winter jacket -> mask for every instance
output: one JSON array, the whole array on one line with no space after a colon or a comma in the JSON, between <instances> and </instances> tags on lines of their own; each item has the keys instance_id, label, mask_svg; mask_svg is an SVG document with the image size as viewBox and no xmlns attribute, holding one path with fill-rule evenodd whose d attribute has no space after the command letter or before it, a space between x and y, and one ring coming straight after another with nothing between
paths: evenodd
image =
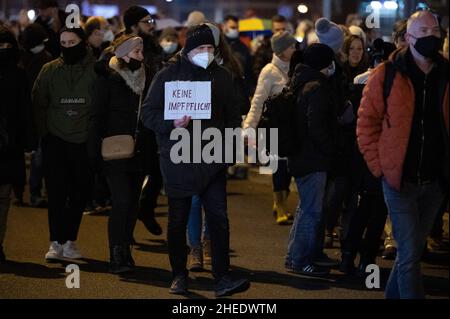
<instances>
[{"instance_id":1,"label":"winter jacket","mask_svg":"<svg viewBox=\"0 0 450 319\"><path fill-rule=\"evenodd\" d=\"M235 58L238 60L242 68L244 75L244 87L247 95L249 96L253 95L256 83L255 78L253 74L252 67L252 58L250 52L248 48L239 38L235 39L226 38L227 41Z\"/></svg>"},{"instance_id":2,"label":"winter jacket","mask_svg":"<svg viewBox=\"0 0 450 319\"><path fill-rule=\"evenodd\" d=\"M259 122L262 114L264 103L268 97L281 92L288 82L289 63L283 61L274 54L271 62L264 67L258 79L258 83L252 100L250 110L244 122L243 127L245 129L250 127L253 128L257 128Z\"/></svg>"},{"instance_id":3,"label":"winter jacket","mask_svg":"<svg viewBox=\"0 0 450 319\"><path fill-rule=\"evenodd\" d=\"M0 109L0 125L7 137L7 141L6 145L1 146L0 153L0 185L12 183L15 179L17 174L15 174L20 168L21 162L23 162L23 155L25 150L31 151L37 142L33 139L33 125L31 107L30 91L28 84L27 76L24 70L15 66L9 68L0 70L0 94L1 98Z\"/></svg>"},{"instance_id":4,"label":"winter jacket","mask_svg":"<svg viewBox=\"0 0 450 319\"><path fill-rule=\"evenodd\" d=\"M297 129L296 133L300 142L300 146L296 153L288 158L288 167L291 174L296 177L301 177L316 172L327 172L331 170L333 162L336 156L336 128L337 124L335 106L333 103L328 79L322 73L307 66L300 64L296 69L293 78L292 85L295 89L297 96L296 110L295 120Z\"/></svg>"},{"instance_id":5,"label":"winter jacket","mask_svg":"<svg viewBox=\"0 0 450 319\"><path fill-rule=\"evenodd\" d=\"M38 54L34 54L28 51L23 52L20 60L20 64L23 68L27 74L30 84L30 91L33 85L41 70L44 65L52 61L53 59L50 54L45 50L44 50Z\"/></svg>"},{"instance_id":6,"label":"winter jacket","mask_svg":"<svg viewBox=\"0 0 450 319\"><path fill-rule=\"evenodd\" d=\"M368 82L363 92L363 96L358 114L357 133L359 147L373 175L377 177L384 176L390 187L400 190L402 181L404 163L410 136L415 105L415 92L412 82L408 76L408 71L406 67L406 58L407 50L397 51L390 57L397 70L390 94L387 100L387 106L384 105L383 96L383 86L385 75L385 64L381 64L371 72ZM441 128L445 143L443 166L442 170L444 179L448 183L448 133L449 126L448 63L443 59L439 59L437 67L440 73L439 100L442 107L442 115L440 123L435 124Z\"/></svg>"},{"instance_id":7,"label":"winter jacket","mask_svg":"<svg viewBox=\"0 0 450 319\"><path fill-rule=\"evenodd\" d=\"M171 197L189 197L203 193L205 189L217 175L225 170L228 165L224 162L207 164L202 160L198 163L193 163L192 159L194 143L202 148L211 141L199 141L197 136L193 136L193 121L188 125L187 129L190 134L190 163L182 163L176 164L171 160L170 153L173 146L179 142L175 140L170 140L170 135L174 128L173 120L164 120L164 105L165 83L173 81L211 81L211 120L200 120L202 132L209 128L218 128L222 133L222 146L226 145L223 140L225 128L236 128L240 126L240 111L233 90L231 74L222 67L213 62L206 70L193 65L183 53L179 59L175 59L155 76L145 100L142 112L142 119L145 126L155 132L160 152L161 169L167 193Z\"/></svg>"},{"instance_id":8,"label":"winter jacket","mask_svg":"<svg viewBox=\"0 0 450 319\"><path fill-rule=\"evenodd\" d=\"M88 154L91 159L102 161L101 156L101 139L116 135L128 135L135 136L136 130L138 123L138 109L141 97L144 93L145 85L145 69L143 65L139 70L132 72L128 69L120 69L118 59L114 57L109 61L109 65L102 61L96 63L95 67L98 77L95 87L93 102L93 109L89 125ZM135 148L136 155L133 158L120 160L106 161L101 164L105 174L111 174L122 172L143 171L142 144L141 136L137 136L137 142Z\"/></svg>"},{"instance_id":9,"label":"winter jacket","mask_svg":"<svg viewBox=\"0 0 450 319\"><path fill-rule=\"evenodd\" d=\"M94 86L97 76L94 70L95 59L89 50L86 56L81 62L74 65L66 65L61 57L43 66L34 84L32 93L34 117L39 137L44 137L48 132L56 136L67 142L80 144L86 142L87 138L88 125L92 108L92 99L94 91Z\"/></svg>"}]
</instances>

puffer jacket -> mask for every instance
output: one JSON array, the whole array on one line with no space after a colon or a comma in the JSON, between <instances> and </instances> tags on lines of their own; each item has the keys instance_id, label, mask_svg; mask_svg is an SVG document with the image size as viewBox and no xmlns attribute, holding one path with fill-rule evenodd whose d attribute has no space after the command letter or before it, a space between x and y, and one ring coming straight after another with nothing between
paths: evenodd
<instances>
[{"instance_id":1,"label":"puffer jacket","mask_svg":"<svg viewBox=\"0 0 450 319\"><path fill-rule=\"evenodd\" d=\"M260 77L259 75L257 86L251 103L251 107L245 120L243 126L244 129L251 127L252 128L257 128L259 122L262 114L264 103L270 96L281 92L286 85L289 79L288 76L289 66L289 62L284 62L274 54L273 57L272 62L266 65L261 72Z\"/></svg>"},{"instance_id":2,"label":"puffer jacket","mask_svg":"<svg viewBox=\"0 0 450 319\"><path fill-rule=\"evenodd\" d=\"M390 59L394 64L397 70L390 94L387 100L387 106L384 105L383 94L383 86L385 75L385 64L381 64L371 72L366 86L364 90L360 108L358 112L357 130L358 144L372 174L376 177L384 176L390 186L399 190L402 182L403 168L410 136L415 105L415 94L413 85L407 74L405 58L407 50L393 52ZM437 61L437 67L440 73L439 101L442 105L442 122L435 124L441 126L446 146L443 173L444 180L448 183L448 144L449 122L449 96L448 63L442 58Z\"/></svg>"}]
</instances>

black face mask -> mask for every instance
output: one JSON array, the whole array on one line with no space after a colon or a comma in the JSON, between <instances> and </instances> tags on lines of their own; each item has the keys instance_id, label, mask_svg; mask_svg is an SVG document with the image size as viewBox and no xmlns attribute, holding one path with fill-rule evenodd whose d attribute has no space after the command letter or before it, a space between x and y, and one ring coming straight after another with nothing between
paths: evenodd
<instances>
[{"instance_id":1,"label":"black face mask","mask_svg":"<svg viewBox=\"0 0 450 319\"><path fill-rule=\"evenodd\" d=\"M81 42L75 46L68 48L64 47L60 47L63 55L63 59L65 63L71 65L75 64L79 62L85 57L87 53L87 49L85 43Z\"/></svg>"},{"instance_id":2,"label":"black face mask","mask_svg":"<svg viewBox=\"0 0 450 319\"><path fill-rule=\"evenodd\" d=\"M141 68L142 64L142 62L137 60L133 58L130 58L130 60L127 64L128 68L133 72Z\"/></svg>"},{"instance_id":3,"label":"black face mask","mask_svg":"<svg viewBox=\"0 0 450 319\"><path fill-rule=\"evenodd\" d=\"M0 49L0 68L4 68L11 67L17 65L19 57L18 49L13 47L14 48L6 48Z\"/></svg>"},{"instance_id":4,"label":"black face mask","mask_svg":"<svg viewBox=\"0 0 450 319\"><path fill-rule=\"evenodd\" d=\"M435 36L432 35L430 36L419 38L415 38L417 39L416 43L414 47L418 52L421 55L426 58L432 59L438 56L442 43L441 39Z\"/></svg>"}]
</instances>

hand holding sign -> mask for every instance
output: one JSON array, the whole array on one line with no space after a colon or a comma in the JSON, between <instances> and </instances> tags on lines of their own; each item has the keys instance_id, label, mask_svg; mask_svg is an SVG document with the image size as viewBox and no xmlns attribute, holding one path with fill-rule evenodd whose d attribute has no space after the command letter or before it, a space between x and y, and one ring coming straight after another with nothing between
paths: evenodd
<instances>
[{"instance_id":1,"label":"hand holding sign","mask_svg":"<svg viewBox=\"0 0 450 319\"><path fill-rule=\"evenodd\" d=\"M191 119L191 117L189 116L182 116L184 117L178 120L174 120L174 127L177 128L186 128L188 125Z\"/></svg>"}]
</instances>

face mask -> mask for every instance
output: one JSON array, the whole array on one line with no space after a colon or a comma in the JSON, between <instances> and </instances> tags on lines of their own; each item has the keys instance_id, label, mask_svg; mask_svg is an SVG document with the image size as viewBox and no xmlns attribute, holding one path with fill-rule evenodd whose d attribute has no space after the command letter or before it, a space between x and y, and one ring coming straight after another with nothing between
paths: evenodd
<instances>
[{"instance_id":1,"label":"face mask","mask_svg":"<svg viewBox=\"0 0 450 319\"><path fill-rule=\"evenodd\" d=\"M335 74L336 68L334 60L330 66L329 66L327 70L328 76L328 77L332 77Z\"/></svg>"},{"instance_id":2,"label":"face mask","mask_svg":"<svg viewBox=\"0 0 450 319\"><path fill-rule=\"evenodd\" d=\"M174 42L167 42L163 44L161 44L161 45L163 49L166 54L171 54L175 52L178 46L178 44Z\"/></svg>"},{"instance_id":3,"label":"face mask","mask_svg":"<svg viewBox=\"0 0 450 319\"><path fill-rule=\"evenodd\" d=\"M130 58L130 60L127 64L128 68L133 72L141 68L142 64L142 62L137 60L133 58Z\"/></svg>"},{"instance_id":4,"label":"face mask","mask_svg":"<svg viewBox=\"0 0 450 319\"><path fill-rule=\"evenodd\" d=\"M203 52L205 53L199 53L192 57L192 63L202 68L207 69L207 68L211 63L214 59L214 55L213 54L208 52Z\"/></svg>"},{"instance_id":5,"label":"face mask","mask_svg":"<svg viewBox=\"0 0 450 319\"><path fill-rule=\"evenodd\" d=\"M39 45L30 49L30 52L34 54L38 54L42 52L45 48L45 46L46 45L43 44Z\"/></svg>"},{"instance_id":6,"label":"face mask","mask_svg":"<svg viewBox=\"0 0 450 319\"><path fill-rule=\"evenodd\" d=\"M52 25L54 22L54 18L52 17L48 19L46 23L47 23L48 26L52 26Z\"/></svg>"},{"instance_id":7,"label":"face mask","mask_svg":"<svg viewBox=\"0 0 450 319\"><path fill-rule=\"evenodd\" d=\"M103 42L113 42L114 40L114 34L111 30L107 30L109 31L105 32L103 39Z\"/></svg>"},{"instance_id":8,"label":"face mask","mask_svg":"<svg viewBox=\"0 0 450 319\"><path fill-rule=\"evenodd\" d=\"M225 34L227 38L233 39L237 39L239 36L239 31L235 29L230 29L230 30L225 33L227 34Z\"/></svg>"},{"instance_id":9,"label":"face mask","mask_svg":"<svg viewBox=\"0 0 450 319\"><path fill-rule=\"evenodd\" d=\"M429 59L434 58L439 54L439 51L441 47L441 39L435 36L432 35L430 36L420 38L416 38L416 43L414 47L418 52L418 53L424 57Z\"/></svg>"},{"instance_id":10,"label":"face mask","mask_svg":"<svg viewBox=\"0 0 450 319\"><path fill-rule=\"evenodd\" d=\"M67 48L65 47L61 47L62 55L63 55L63 59L66 64L71 65L75 64L79 62L86 56L87 50L86 46L84 42L80 42L80 43L72 47Z\"/></svg>"}]
</instances>

